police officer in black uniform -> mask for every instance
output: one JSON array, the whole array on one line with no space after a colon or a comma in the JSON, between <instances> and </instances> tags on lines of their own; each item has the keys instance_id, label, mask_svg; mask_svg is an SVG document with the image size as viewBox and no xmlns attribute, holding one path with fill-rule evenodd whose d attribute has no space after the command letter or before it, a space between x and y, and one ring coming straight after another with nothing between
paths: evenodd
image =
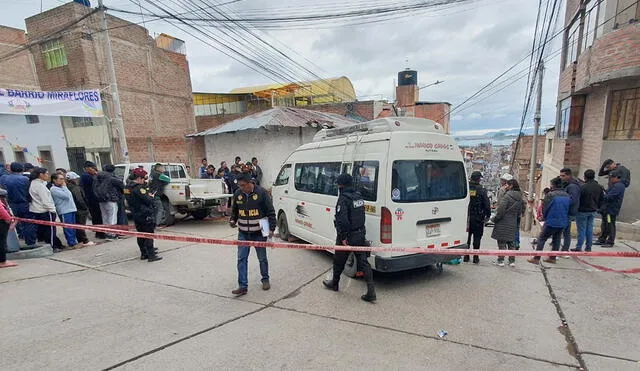
<instances>
[{"instance_id":1,"label":"police officer in black uniform","mask_svg":"<svg viewBox=\"0 0 640 371\"><path fill-rule=\"evenodd\" d=\"M147 173L143 168L135 168L129 178L129 182L124 192L135 223L136 231L141 232L154 233L156 225L155 221L154 194L150 193L146 183ZM157 249L155 248L153 239L142 238L138 237L137 241L141 254L141 260L147 260L150 262L161 260L163 258L157 255Z\"/></svg>"},{"instance_id":2,"label":"police officer in black uniform","mask_svg":"<svg viewBox=\"0 0 640 371\"><path fill-rule=\"evenodd\" d=\"M360 193L353 188L353 179L351 175L345 173L338 176L337 181L340 192L337 203L334 223L337 234L336 245L363 246L369 246L366 239L365 218L364 201ZM367 283L367 293L360 298L365 301L372 302L376 300L376 296L373 278L372 270L367 259L369 253L365 252L354 252L357 261L357 265L364 273L364 278ZM339 281L346 262L351 252L349 251L335 251L333 262L333 279L323 281L323 285L330 290L339 291Z\"/></svg>"},{"instance_id":3,"label":"police officer in black uniform","mask_svg":"<svg viewBox=\"0 0 640 371\"><path fill-rule=\"evenodd\" d=\"M270 195L262 188L258 186L253 182L251 173L243 173L237 178L238 190L234 192L232 214L229 221L231 227L238 227L238 240L245 241L266 241L268 237L272 237L276 226L276 219L275 212ZM238 246L237 254L238 288L232 291L235 296L247 295L248 289L247 266L251 243L246 246ZM268 290L271 288L269 278L267 252L265 247L255 247L260 266L262 289ZM268 226L267 237L263 233L263 228L260 220L267 220Z\"/></svg>"},{"instance_id":4,"label":"police officer in black uniform","mask_svg":"<svg viewBox=\"0 0 640 371\"><path fill-rule=\"evenodd\" d=\"M470 201L468 207L468 237L467 244L470 248L473 241L473 249L479 249L484 230L485 221L491 216L491 208L486 189L479 183L482 176L481 172L477 171L474 171L471 176L469 184ZM473 263L478 264L479 262L479 255L473 255ZM469 255L464 255L464 262L469 262Z\"/></svg>"}]
</instances>

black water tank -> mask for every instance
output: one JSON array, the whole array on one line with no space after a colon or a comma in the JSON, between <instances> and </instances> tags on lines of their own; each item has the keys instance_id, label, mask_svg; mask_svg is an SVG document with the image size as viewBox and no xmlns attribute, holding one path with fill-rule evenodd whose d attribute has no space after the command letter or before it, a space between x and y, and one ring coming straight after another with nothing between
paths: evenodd
<instances>
[{"instance_id":1,"label":"black water tank","mask_svg":"<svg viewBox=\"0 0 640 371\"><path fill-rule=\"evenodd\" d=\"M398 85L401 86L413 85L417 85L417 71L408 69L398 73Z\"/></svg>"}]
</instances>

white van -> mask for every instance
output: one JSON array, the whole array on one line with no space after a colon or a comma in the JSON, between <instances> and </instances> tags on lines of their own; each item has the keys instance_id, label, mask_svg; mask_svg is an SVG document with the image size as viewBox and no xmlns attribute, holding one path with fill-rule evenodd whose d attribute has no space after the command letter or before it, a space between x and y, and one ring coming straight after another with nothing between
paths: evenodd
<instances>
[{"instance_id":1,"label":"white van","mask_svg":"<svg viewBox=\"0 0 640 371\"><path fill-rule=\"evenodd\" d=\"M466 248L467 233L468 183L461 153L453 138L445 134L441 125L431 120L405 117L391 117L318 132L311 143L300 146L284 163L272 188L273 202L277 214L280 236L285 239L292 235L313 244L334 245L336 237L333 221L338 192L336 177L344 172L354 175L354 185L361 193L365 201L367 238L373 246L434 248ZM442 270L442 263L451 260L454 256L382 252L370 254L371 267L379 271L392 272L433 265ZM344 271L349 275L356 274L352 258Z\"/></svg>"}]
</instances>

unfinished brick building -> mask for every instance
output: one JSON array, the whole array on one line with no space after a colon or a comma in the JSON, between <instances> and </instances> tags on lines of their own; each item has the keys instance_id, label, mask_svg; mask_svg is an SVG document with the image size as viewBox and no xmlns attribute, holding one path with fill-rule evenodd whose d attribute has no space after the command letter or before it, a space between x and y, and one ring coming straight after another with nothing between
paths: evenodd
<instances>
[{"instance_id":1,"label":"unfinished brick building","mask_svg":"<svg viewBox=\"0 0 640 371\"><path fill-rule=\"evenodd\" d=\"M108 25L128 147L131 161L159 161L191 163L192 152L184 135L195 132L195 125L190 75L183 42L163 34L153 39L145 28L112 16L108 16ZM41 90L61 90L102 89L107 120L65 117L63 121L71 166L76 169L84 158L100 163L121 161L117 132L108 119L114 114L105 60L105 33L101 31L101 13L76 2L72 2L26 19L28 40L35 63ZM75 22L70 28L64 29Z\"/></svg>"}]
</instances>

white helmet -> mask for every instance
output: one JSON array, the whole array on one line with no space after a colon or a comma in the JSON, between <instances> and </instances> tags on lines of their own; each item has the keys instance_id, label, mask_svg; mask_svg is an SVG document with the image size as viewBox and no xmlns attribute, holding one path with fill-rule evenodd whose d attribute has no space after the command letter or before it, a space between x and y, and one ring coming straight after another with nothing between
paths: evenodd
<instances>
[{"instance_id":1,"label":"white helmet","mask_svg":"<svg viewBox=\"0 0 640 371\"><path fill-rule=\"evenodd\" d=\"M512 180L513 178L512 174L506 173L502 175L500 179L507 181Z\"/></svg>"}]
</instances>

